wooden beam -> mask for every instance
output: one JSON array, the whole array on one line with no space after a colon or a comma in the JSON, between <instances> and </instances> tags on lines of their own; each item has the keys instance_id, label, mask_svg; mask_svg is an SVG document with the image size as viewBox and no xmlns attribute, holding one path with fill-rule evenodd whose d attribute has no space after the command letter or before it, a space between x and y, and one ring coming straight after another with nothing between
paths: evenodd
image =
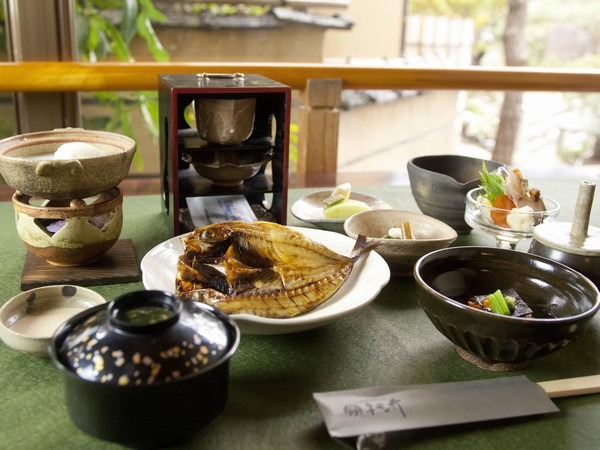
<instances>
[{"instance_id":1,"label":"wooden beam","mask_svg":"<svg viewBox=\"0 0 600 450\"><path fill-rule=\"evenodd\" d=\"M600 92L600 69L581 70L522 67L497 67L493 68L475 67L458 68L438 67L384 67L317 64L247 63L96 63L70 62L22 62L18 63L0 63L0 91L11 92L123 91L157 90L159 74L184 74L208 72L217 73L256 73L278 81L298 90L304 89L307 80L319 78L338 78L342 80L342 89L407 89L430 90L467 90L589 92Z\"/></svg>"}]
</instances>

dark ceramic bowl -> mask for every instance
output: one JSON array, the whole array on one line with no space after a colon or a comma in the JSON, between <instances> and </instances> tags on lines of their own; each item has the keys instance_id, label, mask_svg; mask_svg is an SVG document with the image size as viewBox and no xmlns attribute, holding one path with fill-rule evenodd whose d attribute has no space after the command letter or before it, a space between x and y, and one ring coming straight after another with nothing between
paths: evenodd
<instances>
[{"instance_id":1,"label":"dark ceramic bowl","mask_svg":"<svg viewBox=\"0 0 600 450\"><path fill-rule=\"evenodd\" d=\"M456 346L461 356L480 367L492 370L518 370L523 368L533 359L550 354L566 346L581 334L600 307L600 294L597 287L587 278L567 266L543 257L508 249L485 247L455 247L434 251L424 256L415 265L414 274L417 284L419 301L424 311L437 329ZM535 313L532 318L505 316L468 307L466 301L473 296L490 294L497 289L504 290L514 288Z\"/></svg>"},{"instance_id":2,"label":"dark ceramic bowl","mask_svg":"<svg viewBox=\"0 0 600 450\"><path fill-rule=\"evenodd\" d=\"M143 447L158 447L183 441L215 419L222 412L227 400L229 359L235 352L239 343L240 334L237 325L223 313L209 306L195 302L182 300L169 293L161 291L138 291L123 295L109 304L92 308L69 319L55 333L50 344L50 355L54 363L64 373L67 410L74 423L82 430L93 436L136 448Z\"/></svg>"},{"instance_id":3,"label":"dark ceramic bowl","mask_svg":"<svg viewBox=\"0 0 600 450\"><path fill-rule=\"evenodd\" d=\"M442 221L456 230L458 234L468 234L472 229L464 220L466 194L472 189L478 187L480 183L480 172L484 161L487 168L490 172L503 165L498 162L459 155L431 155L413 158L407 164L407 168L412 194L421 212Z\"/></svg>"}]
</instances>

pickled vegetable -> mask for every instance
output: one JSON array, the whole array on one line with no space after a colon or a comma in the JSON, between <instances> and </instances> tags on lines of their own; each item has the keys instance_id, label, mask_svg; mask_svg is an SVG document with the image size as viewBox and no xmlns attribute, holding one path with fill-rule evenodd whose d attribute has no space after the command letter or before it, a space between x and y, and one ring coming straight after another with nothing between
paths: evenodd
<instances>
[{"instance_id":1,"label":"pickled vegetable","mask_svg":"<svg viewBox=\"0 0 600 450\"><path fill-rule=\"evenodd\" d=\"M328 219L339 219L344 220L357 213L364 211L370 210L370 207L365 203L361 201L353 199L345 199L334 203L324 208L323 213L324 217Z\"/></svg>"}]
</instances>

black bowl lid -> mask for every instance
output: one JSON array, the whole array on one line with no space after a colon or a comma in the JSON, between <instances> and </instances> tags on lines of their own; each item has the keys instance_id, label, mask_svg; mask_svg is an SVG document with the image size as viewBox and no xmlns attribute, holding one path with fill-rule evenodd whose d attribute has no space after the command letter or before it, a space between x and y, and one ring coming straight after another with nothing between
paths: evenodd
<instances>
[{"instance_id":1,"label":"black bowl lid","mask_svg":"<svg viewBox=\"0 0 600 450\"><path fill-rule=\"evenodd\" d=\"M109 304L90 309L70 319L58 329L52 340L50 352L56 364L82 378L90 381L128 386L141 386L174 381L205 372L229 359L236 349L239 342L239 330L232 320L218 310L204 304L180 299L169 293L160 291L140 291L123 295Z\"/></svg>"}]
</instances>

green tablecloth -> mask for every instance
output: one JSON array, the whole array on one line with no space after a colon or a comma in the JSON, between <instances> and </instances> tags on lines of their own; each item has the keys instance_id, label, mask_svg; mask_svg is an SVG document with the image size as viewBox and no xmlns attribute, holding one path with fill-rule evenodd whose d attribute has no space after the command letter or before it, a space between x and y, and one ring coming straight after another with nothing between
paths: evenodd
<instances>
[{"instance_id":1,"label":"green tablecloth","mask_svg":"<svg viewBox=\"0 0 600 450\"><path fill-rule=\"evenodd\" d=\"M295 334L271 336L243 335L239 349L231 360L230 397L225 412L185 447L213 449L282 449L345 448L329 436L311 393L371 386L434 383L512 376L516 373L487 372L463 361L452 346L431 324L417 304L413 279L392 279L375 301L362 310L321 328ZM64 402L61 376L49 360L21 354L0 343L0 448L21 449L46 448L83 449L120 447L91 437L78 430L69 419ZM599 447L600 399L598 394L554 400L562 412L553 415L406 433L395 437L411 448L561 448L594 449ZM600 316L596 318L584 336L559 352L535 361L521 373L536 381L600 374ZM169 237L158 196L125 197L123 238L132 239L139 260L151 248ZM0 241L3 245L0 275L0 303L18 293L25 251L17 236L11 203L0 203ZM571 221L579 179L543 180L544 194L556 198L562 205L560 220ZM376 195L398 208L418 211L408 186L354 189ZM92 287L109 299L127 291L142 288L142 282ZM458 240L455 245L495 245L492 238L474 231ZM291 190L289 204L309 190ZM592 214L592 224L600 225L596 206ZM306 225L289 215L289 225Z\"/></svg>"}]
</instances>

